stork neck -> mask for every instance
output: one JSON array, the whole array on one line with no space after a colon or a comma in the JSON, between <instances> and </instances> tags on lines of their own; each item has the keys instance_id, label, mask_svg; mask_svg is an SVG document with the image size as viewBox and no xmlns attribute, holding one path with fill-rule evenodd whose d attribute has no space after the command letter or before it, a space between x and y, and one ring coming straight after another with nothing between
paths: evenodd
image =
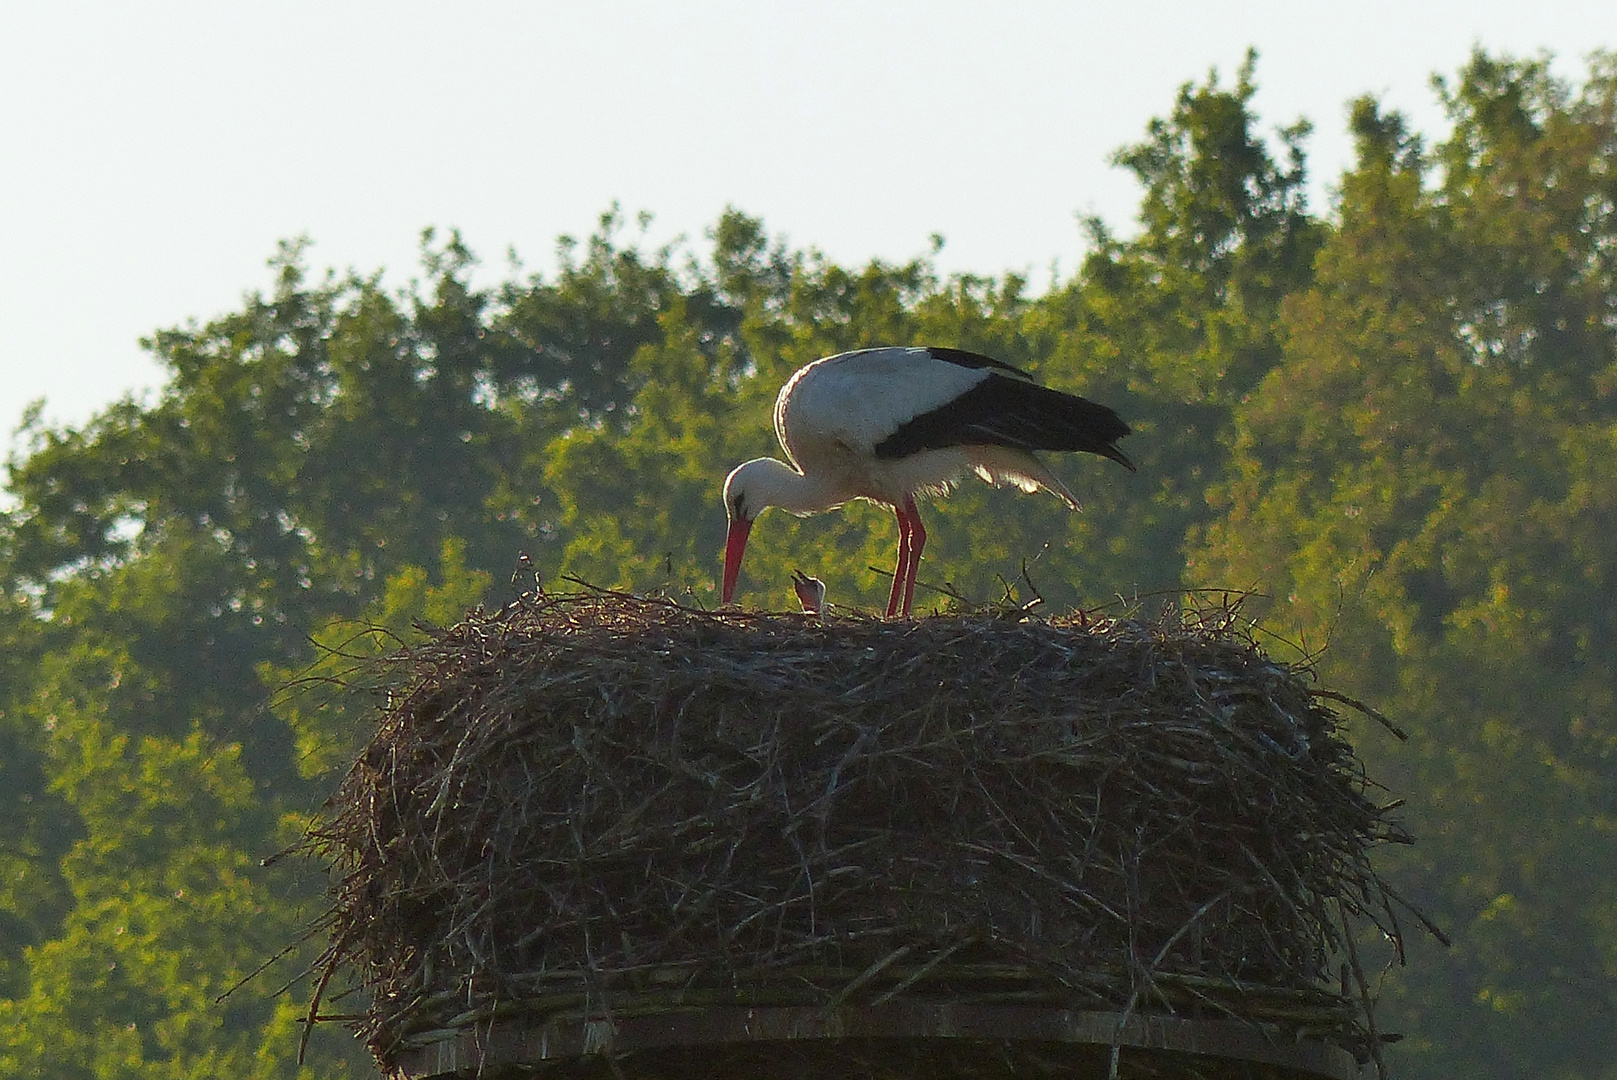
<instances>
[{"instance_id":1,"label":"stork neck","mask_svg":"<svg viewBox=\"0 0 1617 1080\"><path fill-rule=\"evenodd\" d=\"M759 506L775 506L792 513L805 514L828 510L845 502L852 496L841 488L834 478L821 474L804 474L786 463L772 458L759 458L746 463L737 470L738 478L745 469L746 480Z\"/></svg>"}]
</instances>

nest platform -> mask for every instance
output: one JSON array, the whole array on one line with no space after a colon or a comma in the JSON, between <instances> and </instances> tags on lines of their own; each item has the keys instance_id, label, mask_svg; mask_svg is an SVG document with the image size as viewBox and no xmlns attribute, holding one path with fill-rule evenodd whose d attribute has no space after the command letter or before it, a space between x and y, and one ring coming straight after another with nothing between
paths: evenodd
<instances>
[{"instance_id":1,"label":"nest platform","mask_svg":"<svg viewBox=\"0 0 1617 1080\"><path fill-rule=\"evenodd\" d=\"M306 842L333 874L319 986L353 984L367 1004L348 1018L391 1076L803 1077L1356 1077L1381 1044L1354 940L1371 936L1401 951L1396 899L1369 862L1376 845L1408 841L1340 733L1334 695L1259 651L1231 614L1166 623L964 615L905 622L703 611L614 593L527 598L466 620L388 658L375 732Z\"/></svg>"}]
</instances>

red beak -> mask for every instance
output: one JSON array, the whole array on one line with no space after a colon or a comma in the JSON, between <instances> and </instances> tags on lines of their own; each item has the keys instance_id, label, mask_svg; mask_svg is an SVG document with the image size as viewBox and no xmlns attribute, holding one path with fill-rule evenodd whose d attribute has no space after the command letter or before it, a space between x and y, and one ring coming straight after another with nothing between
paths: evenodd
<instances>
[{"instance_id":1,"label":"red beak","mask_svg":"<svg viewBox=\"0 0 1617 1080\"><path fill-rule=\"evenodd\" d=\"M741 517L730 523L725 552L725 559L722 583L721 604L728 605L731 601L737 581L744 551L753 522Z\"/></svg>"}]
</instances>

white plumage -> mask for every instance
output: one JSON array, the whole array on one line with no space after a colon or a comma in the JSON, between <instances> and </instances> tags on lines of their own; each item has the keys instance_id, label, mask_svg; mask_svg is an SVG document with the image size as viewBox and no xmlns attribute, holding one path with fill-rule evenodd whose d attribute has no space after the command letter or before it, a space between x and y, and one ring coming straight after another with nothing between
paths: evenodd
<instances>
[{"instance_id":1,"label":"white plumage","mask_svg":"<svg viewBox=\"0 0 1617 1080\"><path fill-rule=\"evenodd\" d=\"M1028 491L1046 487L1076 509L1077 499L1033 452L1040 450L1087 451L1110 457L1132 470L1134 466L1114 444L1130 430L1110 408L1036 384L1022 371L978 354L942 348L877 348L841 354L813 362L794 373L781 390L775 406L775 429L790 463L762 457L739 465L726 479L724 497L730 521L722 596L729 603L752 522L769 505L803 515L832 509L859 497L892 507L900 525L900 552L887 614L909 614L925 533L913 500L917 494L944 495L968 470L993 483L1009 483Z\"/></svg>"}]
</instances>

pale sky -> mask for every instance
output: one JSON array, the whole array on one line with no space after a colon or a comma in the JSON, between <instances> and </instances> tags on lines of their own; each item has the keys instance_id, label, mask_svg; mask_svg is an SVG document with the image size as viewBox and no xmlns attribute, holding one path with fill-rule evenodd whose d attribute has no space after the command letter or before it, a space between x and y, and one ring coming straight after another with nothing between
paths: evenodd
<instances>
[{"instance_id":1,"label":"pale sky","mask_svg":"<svg viewBox=\"0 0 1617 1080\"><path fill-rule=\"evenodd\" d=\"M1474 45L1522 56L1553 52L1560 75L1581 79L1590 50L1617 48L1615 0L1186 3L924 2L461 2L31 2L0 0L0 438L8 439L29 400L47 398L46 418L77 425L123 393L158 387L164 374L136 343L155 329L224 314L271 281L265 264L280 239L308 234L311 265L413 277L420 229L458 227L496 281L513 246L529 270L549 271L557 234L586 235L609 203L654 214L653 239L685 235L697 249L727 203L762 218L770 232L849 264L924 254L931 233L944 235L942 271L1025 272L1042 288L1053 263L1069 274L1084 252L1076 215L1095 213L1127 233L1139 192L1107 158L1170 109L1177 87L1216 68L1228 86L1247 47L1259 49L1257 106L1265 131L1308 116L1315 210L1327 209L1329 185L1349 161L1345 104L1368 91L1436 137L1444 125L1429 76L1456 73Z\"/></svg>"}]
</instances>

